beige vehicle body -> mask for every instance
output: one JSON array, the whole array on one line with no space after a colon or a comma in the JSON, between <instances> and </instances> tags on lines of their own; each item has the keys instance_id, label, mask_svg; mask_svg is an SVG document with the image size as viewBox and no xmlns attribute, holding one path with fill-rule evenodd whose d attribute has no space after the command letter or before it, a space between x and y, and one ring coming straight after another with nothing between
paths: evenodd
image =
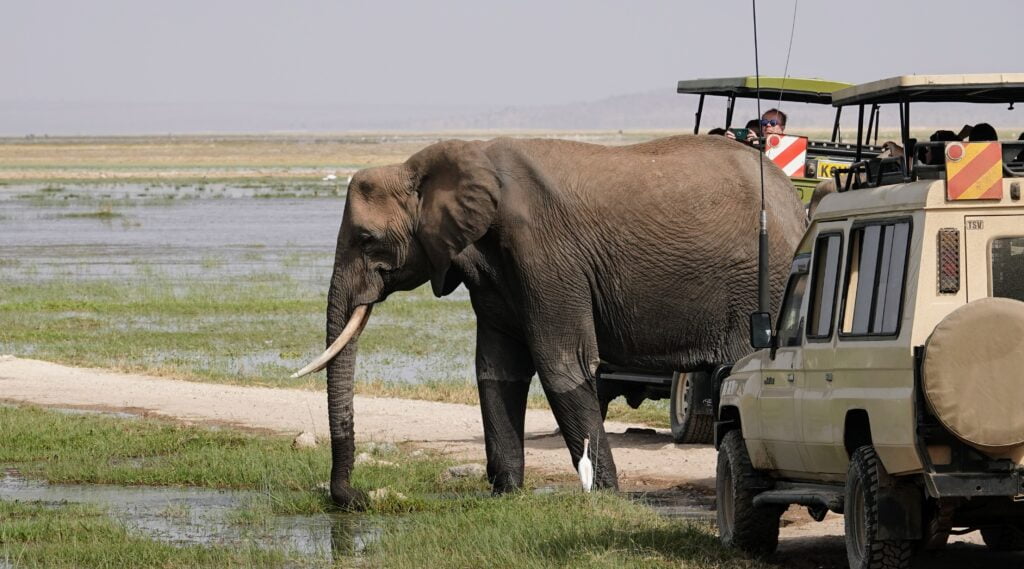
<instances>
[{"instance_id":1,"label":"beige vehicle body","mask_svg":"<svg viewBox=\"0 0 1024 569\"><path fill-rule=\"evenodd\" d=\"M907 568L917 549L943 547L950 534L978 530L991 549L1024 551L1024 199L1024 141L997 137L991 126L978 126L974 140L918 141L910 137L910 104L922 102L1001 103L1003 110L1024 99L1024 74L901 76L836 91L832 104L859 107L857 158L835 181L836 192L822 199L796 252L781 309L773 326L767 313L751 314L751 344L761 348L717 373L715 440L719 453L716 488L720 537L725 544L762 556L777 547L780 514L792 504L803 505L819 522L828 511L844 514L848 560L857 569ZM900 105L902 156L864 156L862 137L866 105Z\"/></svg>"},{"instance_id":2,"label":"beige vehicle body","mask_svg":"<svg viewBox=\"0 0 1024 569\"><path fill-rule=\"evenodd\" d=\"M1003 178L1003 198L998 201L947 201L945 181L931 180L838 193L823 201L799 248L778 329L786 325L786 310L792 311L797 337L788 342L782 337L776 350L762 349L737 362L720 389L722 416L737 413L753 466L784 478L840 482L845 480L852 446L869 439L890 475L921 473L925 462L916 437L915 346L922 346L945 315L972 300L993 295L993 261L1004 264L995 271L1020 271L1024 266L1024 204L1019 197L1024 178ZM893 228L894 242L891 255L903 255L902 282L893 282L886 293L901 292L902 299L887 298L887 306L877 309L883 318L882 333L870 334L854 329L858 292L856 263L850 264L850 256L859 254L858 244L851 241L853 229L870 227ZM957 230L962 258L960 287L955 293L938 292L939 232ZM932 463L947 459L949 448L930 448ZM1001 286L999 292L1024 293L1024 281ZM794 279L806 279L805 294L795 300ZM1012 257L992 253L993 243L1002 248L1013 247ZM816 260L820 271L809 270ZM829 303L828 288L836 292ZM821 253L813 255L816 244ZM1013 461L1020 463L1019 451Z\"/></svg>"}]
</instances>

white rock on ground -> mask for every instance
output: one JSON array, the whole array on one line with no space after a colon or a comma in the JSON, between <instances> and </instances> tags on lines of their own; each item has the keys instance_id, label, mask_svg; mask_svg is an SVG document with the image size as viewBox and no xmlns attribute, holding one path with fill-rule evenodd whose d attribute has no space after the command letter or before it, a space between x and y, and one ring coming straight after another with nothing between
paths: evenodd
<instances>
[{"instance_id":1,"label":"white rock on ground","mask_svg":"<svg viewBox=\"0 0 1024 569\"><path fill-rule=\"evenodd\" d=\"M316 436L312 433L307 431L303 431L296 436L293 441L292 447L296 449L308 449L315 448L317 445Z\"/></svg>"},{"instance_id":2,"label":"white rock on ground","mask_svg":"<svg viewBox=\"0 0 1024 569\"><path fill-rule=\"evenodd\" d=\"M469 463L450 467L442 474L442 480L450 480L456 478L482 478L486 477L486 466L476 463Z\"/></svg>"}]
</instances>

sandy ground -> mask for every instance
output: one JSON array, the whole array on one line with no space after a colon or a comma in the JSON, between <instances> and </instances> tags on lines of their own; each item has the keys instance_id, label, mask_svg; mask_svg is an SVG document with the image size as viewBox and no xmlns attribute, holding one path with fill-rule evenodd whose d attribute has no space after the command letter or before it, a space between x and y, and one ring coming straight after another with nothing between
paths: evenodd
<instances>
[{"instance_id":1,"label":"sandy ground","mask_svg":"<svg viewBox=\"0 0 1024 569\"><path fill-rule=\"evenodd\" d=\"M306 430L326 439L328 431L325 393L301 390L229 386L66 366L40 361L0 355L0 401L58 407L122 412L167 418L189 423L227 425L293 435ZM408 442L444 451L469 461L483 462L485 457L480 412L475 406L398 399L355 396L356 440ZM683 487L690 493L713 495L717 454L713 447L702 445L674 445L667 431L608 421L606 427L624 490L660 490ZM779 552L773 559L786 567L846 567L842 517L830 513L824 522L814 523L801 509L793 507L784 517ZM532 470L553 476L573 474L569 456L549 410L528 410L526 420L526 465ZM939 554L922 557L920 567L960 567L977 561L995 567L1024 567L1024 556L1017 554L994 555L980 546L980 535L975 533L951 539L951 546Z\"/></svg>"},{"instance_id":2,"label":"sandy ground","mask_svg":"<svg viewBox=\"0 0 1024 569\"><path fill-rule=\"evenodd\" d=\"M119 411L174 419L190 423L222 424L293 435L308 430L323 440L329 436L325 393L305 390L231 386L64 366L42 361L0 356L0 400L60 407ZM484 461L483 430L479 408L475 406L390 398L364 397L354 397L357 441L411 442L446 451L476 461ZM674 446L667 431L657 431L638 425L608 422L606 426L623 485L632 487L653 484L664 486L690 481L712 488L717 453L708 446L684 446L687 452L665 452ZM569 456L550 410L528 410L526 420L526 467L553 475L574 473Z\"/></svg>"}]
</instances>

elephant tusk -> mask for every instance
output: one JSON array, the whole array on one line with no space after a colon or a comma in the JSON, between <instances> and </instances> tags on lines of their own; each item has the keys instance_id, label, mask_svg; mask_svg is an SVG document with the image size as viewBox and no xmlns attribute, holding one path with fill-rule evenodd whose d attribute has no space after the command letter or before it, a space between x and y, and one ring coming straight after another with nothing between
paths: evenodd
<instances>
[{"instance_id":1,"label":"elephant tusk","mask_svg":"<svg viewBox=\"0 0 1024 569\"><path fill-rule=\"evenodd\" d=\"M344 328L335 341L320 355L310 363L289 377L298 378L308 374L322 370L347 344L354 337L360 333L368 319L370 309L369 305L358 305Z\"/></svg>"}]
</instances>

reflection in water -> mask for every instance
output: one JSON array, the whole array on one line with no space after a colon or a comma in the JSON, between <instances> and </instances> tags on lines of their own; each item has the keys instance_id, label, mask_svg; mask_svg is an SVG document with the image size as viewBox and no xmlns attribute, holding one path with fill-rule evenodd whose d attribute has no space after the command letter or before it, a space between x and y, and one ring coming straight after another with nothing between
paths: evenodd
<instances>
[{"instance_id":1,"label":"reflection in water","mask_svg":"<svg viewBox=\"0 0 1024 569\"><path fill-rule=\"evenodd\" d=\"M195 488L138 487L133 486L48 484L25 479L8 470L0 481L0 500L16 500L24 502L39 502L56 506L66 502L98 505L107 509L110 514L129 528L150 538L177 545L215 545L237 546L250 545L330 558L348 557L359 554L370 544L380 539L382 532L379 519L361 515L340 513L282 516L271 516L253 523L245 523L238 516L259 496L253 492L214 490Z\"/></svg>"},{"instance_id":2,"label":"reflection in water","mask_svg":"<svg viewBox=\"0 0 1024 569\"><path fill-rule=\"evenodd\" d=\"M630 492L626 494L631 500L646 505L663 517L678 520L694 520L715 523L716 519L714 497L686 489L670 489L661 491L649 492Z\"/></svg>"}]
</instances>

